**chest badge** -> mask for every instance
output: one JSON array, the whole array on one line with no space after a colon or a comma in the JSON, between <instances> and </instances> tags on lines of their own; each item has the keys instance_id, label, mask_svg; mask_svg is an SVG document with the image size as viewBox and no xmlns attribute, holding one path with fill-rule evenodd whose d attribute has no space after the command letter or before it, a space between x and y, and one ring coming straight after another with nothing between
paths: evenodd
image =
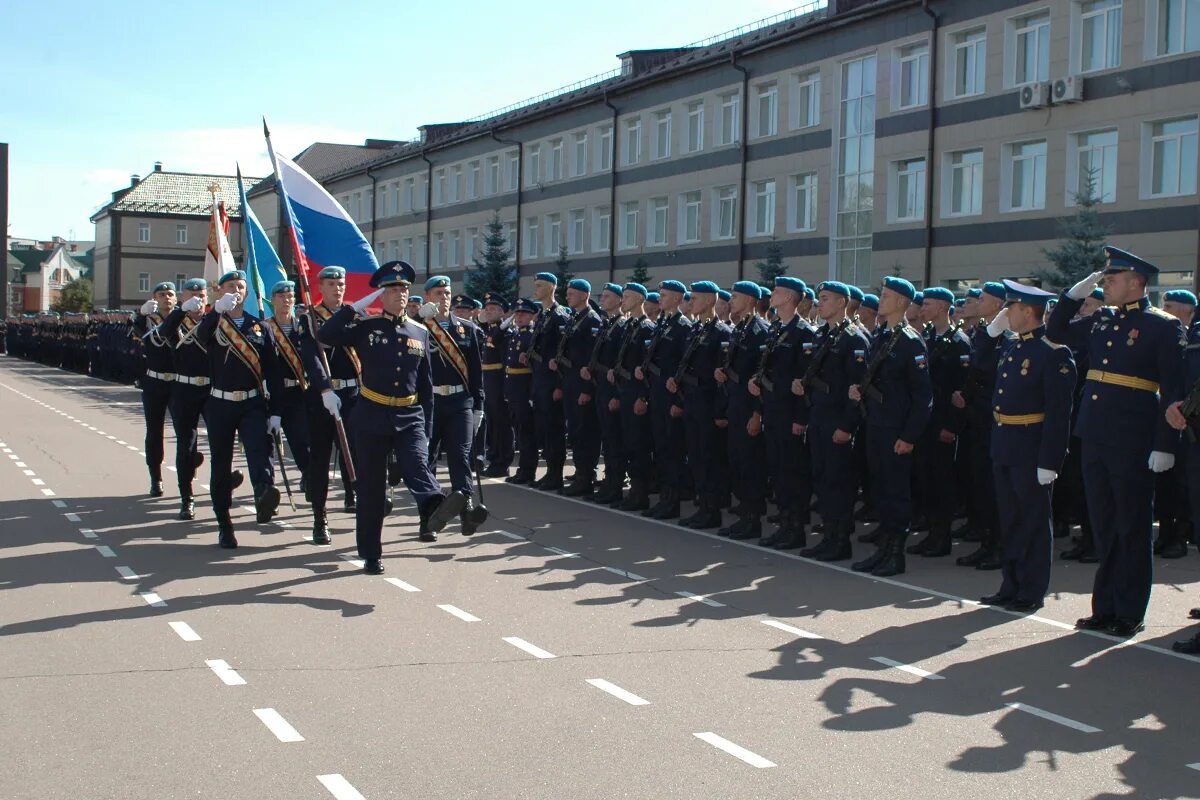
<instances>
[{"instance_id":1,"label":"chest badge","mask_svg":"<svg viewBox=\"0 0 1200 800\"><path fill-rule=\"evenodd\" d=\"M1133 346L1137 339L1139 334L1139 330L1135 328L1130 331L1126 342L1127 346Z\"/></svg>"},{"instance_id":2,"label":"chest badge","mask_svg":"<svg viewBox=\"0 0 1200 800\"><path fill-rule=\"evenodd\" d=\"M1021 376L1027 376L1029 371L1030 363L1030 359L1026 358L1021 364Z\"/></svg>"}]
</instances>

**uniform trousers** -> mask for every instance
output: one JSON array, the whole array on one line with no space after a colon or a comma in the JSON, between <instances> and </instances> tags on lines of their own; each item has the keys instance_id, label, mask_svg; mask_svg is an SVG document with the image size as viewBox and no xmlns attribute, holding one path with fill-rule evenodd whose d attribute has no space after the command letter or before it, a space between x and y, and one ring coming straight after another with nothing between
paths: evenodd
<instances>
[{"instance_id":1,"label":"uniform trousers","mask_svg":"<svg viewBox=\"0 0 1200 800\"><path fill-rule=\"evenodd\" d=\"M143 375L141 379L141 398L146 428L144 444L147 465L155 476L160 476L161 466L164 456L164 428L166 416L170 403L172 388L172 383Z\"/></svg>"},{"instance_id":2,"label":"uniform trousers","mask_svg":"<svg viewBox=\"0 0 1200 800\"><path fill-rule=\"evenodd\" d=\"M231 477L235 435L241 440L246 456L250 480L256 497L272 484L271 470L266 436L267 410L265 402L259 397L241 401L226 400L210 397L206 404L206 419L210 452L210 492L215 513L228 513L232 505Z\"/></svg>"},{"instance_id":3,"label":"uniform trousers","mask_svg":"<svg viewBox=\"0 0 1200 800\"><path fill-rule=\"evenodd\" d=\"M196 455L199 451L198 430L209 395L209 387L175 382L171 394L170 408L176 443L175 465L181 495L191 495L191 485L195 475Z\"/></svg>"},{"instance_id":4,"label":"uniform trousers","mask_svg":"<svg viewBox=\"0 0 1200 800\"><path fill-rule=\"evenodd\" d=\"M485 399L485 413L488 421L485 456L490 467L507 468L511 465L514 457L514 426L504 392L505 379L503 369L483 372Z\"/></svg>"},{"instance_id":5,"label":"uniform trousers","mask_svg":"<svg viewBox=\"0 0 1200 800\"><path fill-rule=\"evenodd\" d=\"M284 390L283 397L279 398L278 411L284 436L302 478L307 476L310 454L308 411L305 404L303 391L298 387L290 387ZM271 461L274 468L277 455L274 448L274 442L270 440L268 444L271 454Z\"/></svg>"},{"instance_id":6,"label":"uniform trousers","mask_svg":"<svg viewBox=\"0 0 1200 800\"><path fill-rule=\"evenodd\" d=\"M897 455L893 449L902 432L899 428L871 425L868 421L867 436L868 460L872 492L881 523L880 530L887 535L905 536L908 531L912 513L912 498L911 494L913 454Z\"/></svg>"},{"instance_id":7,"label":"uniform trousers","mask_svg":"<svg viewBox=\"0 0 1200 800\"><path fill-rule=\"evenodd\" d=\"M1103 442L1083 440L1081 455L1083 475L1096 552L1100 560L1093 584L1092 607L1094 615L1132 621L1143 620L1150 596L1153 578L1152 544L1154 475L1148 467L1149 452L1121 450Z\"/></svg>"},{"instance_id":8,"label":"uniform trousers","mask_svg":"<svg viewBox=\"0 0 1200 800\"><path fill-rule=\"evenodd\" d=\"M684 433L682 419L670 416L670 408L674 400L674 395L666 390L665 379L649 376L652 380L650 396L650 413L654 446L654 467L662 488L681 490L685 484L685 476Z\"/></svg>"},{"instance_id":9,"label":"uniform trousers","mask_svg":"<svg viewBox=\"0 0 1200 800\"><path fill-rule=\"evenodd\" d=\"M473 475L471 457L473 441L472 418L473 401L470 394L464 391L454 395L444 396L436 395L434 399L432 438L439 443L440 451L445 454L452 489L470 496L473 488ZM436 469L434 455L431 451L427 458L430 471Z\"/></svg>"},{"instance_id":10,"label":"uniform trousers","mask_svg":"<svg viewBox=\"0 0 1200 800\"><path fill-rule=\"evenodd\" d=\"M326 508L331 458L336 448L339 452L335 420L321 402L320 392L310 388L305 395L305 405L308 423L309 463L311 467L306 473L306 487L314 512L322 511ZM348 444L357 442L353 428L354 409L358 401L358 390L354 387L335 392L341 401L341 416L345 425ZM351 456L357 473L358 462L352 445ZM344 484L348 484L348 472L343 466L342 471Z\"/></svg>"},{"instance_id":11,"label":"uniform trousers","mask_svg":"<svg viewBox=\"0 0 1200 800\"><path fill-rule=\"evenodd\" d=\"M766 435L761 432L756 436L750 436L746 427L753 414L753 408L747 403L731 402L725 412L728 419L727 444L733 484L732 488L743 508L751 515L760 515L766 512Z\"/></svg>"},{"instance_id":12,"label":"uniform trousers","mask_svg":"<svg viewBox=\"0 0 1200 800\"><path fill-rule=\"evenodd\" d=\"M538 452L537 433L534 418L534 412L531 400L531 379L528 375L506 376L505 385L505 395L511 422L514 428L519 449L518 471L524 475L532 475L536 470L538 462Z\"/></svg>"},{"instance_id":13,"label":"uniform trousers","mask_svg":"<svg viewBox=\"0 0 1200 800\"><path fill-rule=\"evenodd\" d=\"M764 401L763 422L766 439L767 460L775 501L780 511L798 514L805 525L809 522L812 491L812 467L806 435L797 436L792 433L793 414L791 401L778 405L772 402L768 391Z\"/></svg>"},{"instance_id":14,"label":"uniform trousers","mask_svg":"<svg viewBox=\"0 0 1200 800\"><path fill-rule=\"evenodd\" d=\"M998 594L1021 602L1040 603L1048 590L1053 550L1052 517L1052 486L1041 486L1037 480L1037 466L1035 462L1021 464L994 464L993 471L1000 526L1002 584Z\"/></svg>"},{"instance_id":15,"label":"uniform trousers","mask_svg":"<svg viewBox=\"0 0 1200 800\"><path fill-rule=\"evenodd\" d=\"M564 376L563 397L563 405L567 428L568 439L576 472L594 476L600 456L600 429L595 407L596 400L595 387L589 382L582 380L577 373L577 368L569 368L577 374ZM590 400L584 405L579 405L580 395L590 395Z\"/></svg>"},{"instance_id":16,"label":"uniform trousers","mask_svg":"<svg viewBox=\"0 0 1200 800\"><path fill-rule=\"evenodd\" d=\"M621 381L619 389L620 403L622 451L626 468L631 481L638 481L642 487L647 486L651 478L653 447L653 435L650 409L643 415L635 414L635 406L642 390L641 384L632 379Z\"/></svg>"},{"instance_id":17,"label":"uniform trousers","mask_svg":"<svg viewBox=\"0 0 1200 800\"><path fill-rule=\"evenodd\" d=\"M855 476L856 456L856 438L844 444L834 444L833 435L838 428L837 419L822 412L819 407L814 407L807 433L813 472L813 484L816 493L819 513L828 531L831 523L851 520L857 491Z\"/></svg>"},{"instance_id":18,"label":"uniform trousers","mask_svg":"<svg viewBox=\"0 0 1200 800\"><path fill-rule=\"evenodd\" d=\"M561 470L566 458L565 422L562 400L554 400L554 392L557 387L557 376L536 374L535 368L532 391L532 399L537 443L549 468Z\"/></svg>"},{"instance_id":19,"label":"uniform trousers","mask_svg":"<svg viewBox=\"0 0 1200 800\"><path fill-rule=\"evenodd\" d=\"M717 427L714 421L717 415L717 390L715 386L709 387L679 387L684 397L684 422L688 444L688 463L697 497L712 504L716 503L728 494L726 432Z\"/></svg>"},{"instance_id":20,"label":"uniform trousers","mask_svg":"<svg viewBox=\"0 0 1200 800\"><path fill-rule=\"evenodd\" d=\"M605 481L622 481L626 473L621 434L622 426L620 410L612 411L608 408L610 400L619 399L619 389L613 384L608 383L606 375L601 372L597 377L596 395L593 404L599 427L601 447L605 468Z\"/></svg>"}]
</instances>

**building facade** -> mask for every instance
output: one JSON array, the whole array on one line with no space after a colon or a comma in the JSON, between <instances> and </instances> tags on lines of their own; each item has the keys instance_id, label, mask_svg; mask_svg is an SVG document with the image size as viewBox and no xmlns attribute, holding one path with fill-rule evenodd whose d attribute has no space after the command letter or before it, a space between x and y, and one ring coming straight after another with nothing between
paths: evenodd
<instances>
[{"instance_id":1,"label":"building facade","mask_svg":"<svg viewBox=\"0 0 1200 800\"><path fill-rule=\"evenodd\" d=\"M24 312L43 312L51 310L59 301L63 287L79 278L91 278L92 252L89 242L73 242L56 237L47 241L9 239L7 258L9 296L6 311L8 316L18 316Z\"/></svg>"},{"instance_id":2,"label":"building facade","mask_svg":"<svg viewBox=\"0 0 1200 800\"><path fill-rule=\"evenodd\" d=\"M1054 246L1061 218L1075 214L1075 196L1091 180L1111 240L1163 266L1162 286L1191 285L1198 256L1197 137L1200 127L1200 11L1188 0L928 0L821 2L727 36L676 49L625 53L614 73L470 122L423 126L421 141L383 148L317 177L359 223L381 260L402 257L423 273L461 274L477 251L488 219L501 215L523 281L551 265L565 247L571 272L598 281L623 280L641 257L655 276L686 280L754 278L772 242L778 243L790 273L812 282L834 277L867 287L897 273L921 285L962 286L979 280L1030 276L1048 266L1042 250Z\"/></svg>"}]
</instances>

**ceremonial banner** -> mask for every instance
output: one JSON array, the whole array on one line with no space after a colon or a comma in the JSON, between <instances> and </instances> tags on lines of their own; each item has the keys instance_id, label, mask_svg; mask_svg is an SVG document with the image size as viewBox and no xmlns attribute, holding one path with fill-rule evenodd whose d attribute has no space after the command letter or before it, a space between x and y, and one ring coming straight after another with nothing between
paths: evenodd
<instances>
[{"instance_id":1,"label":"ceremonial banner","mask_svg":"<svg viewBox=\"0 0 1200 800\"><path fill-rule=\"evenodd\" d=\"M267 318L273 316L269 293L276 283L286 279L281 260L270 243L265 231L253 211L247 198L239 166L237 172L239 191L243 220L243 231L248 290L245 304L247 308L261 310L260 316Z\"/></svg>"},{"instance_id":2,"label":"ceremonial banner","mask_svg":"<svg viewBox=\"0 0 1200 800\"><path fill-rule=\"evenodd\" d=\"M237 269L227 238L229 220L224 208L224 204L216 199L216 192L218 188L215 184L209 190L213 192L213 202L210 223L210 228L205 256L204 277L208 282L210 287L215 287L220 277L230 271Z\"/></svg>"}]
</instances>

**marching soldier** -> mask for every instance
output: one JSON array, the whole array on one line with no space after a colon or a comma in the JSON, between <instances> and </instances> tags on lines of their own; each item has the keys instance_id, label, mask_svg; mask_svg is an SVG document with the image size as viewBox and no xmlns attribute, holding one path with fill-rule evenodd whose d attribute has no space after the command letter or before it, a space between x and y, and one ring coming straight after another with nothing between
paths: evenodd
<instances>
[{"instance_id":1,"label":"marching soldier","mask_svg":"<svg viewBox=\"0 0 1200 800\"><path fill-rule=\"evenodd\" d=\"M599 425L605 472L601 486L592 499L599 504L608 505L621 499L626 472L622 449L620 399L617 385L607 380L608 372L615 367L624 330L625 319L622 313L623 288L616 283L607 283L600 295L600 303L604 316L600 330L597 334L588 365L583 368L582 376L594 383L595 393L594 404Z\"/></svg>"},{"instance_id":2,"label":"marching soldier","mask_svg":"<svg viewBox=\"0 0 1200 800\"><path fill-rule=\"evenodd\" d=\"M535 299L543 305L534 326L529 350L522 355L521 364L533 368L532 391L534 423L538 444L547 466L546 473L531 484L535 488L556 492L563 487L563 470L566 458L565 425L561 386L557 373L550 368L550 361L557 350L560 337L570 318L570 313L559 304L555 297L558 279L552 272L537 273L534 283Z\"/></svg>"},{"instance_id":3,"label":"marching soldier","mask_svg":"<svg viewBox=\"0 0 1200 800\"><path fill-rule=\"evenodd\" d=\"M487 292L479 318L483 334L483 349L481 359L485 405L486 467L481 476L506 478L514 457L514 427L505 393L505 362L511 330L510 326L503 321L510 308L510 303L498 293Z\"/></svg>"},{"instance_id":4,"label":"marching soldier","mask_svg":"<svg viewBox=\"0 0 1200 800\"><path fill-rule=\"evenodd\" d=\"M150 475L150 497L163 496L162 463L164 455L163 432L171 394L171 384L174 379L171 345L153 330L174 307L176 302L176 286L171 282L162 282L154 286L151 299L147 300L140 308L134 322L133 335L142 342L145 353L145 369L141 376L141 396L146 429L145 443L146 461Z\"/></svg>"},{"instance_id":5,"label":"marching soldier","mask_svg":"<svg viewBox=\"0 0 1200 800\"><path fill-rule=\"evenodd\" d=\"M275 282L269 293L273 315L264 322L271 332L282 375L282 389L276 403L276 413L269 421L273 457L282 455L273 451L280 431L284 435L300 473L300 489L302 493L307 489L308 466L310 458L307 408L305 398L309 384L302 351L302 329L304 324L297 315L295 303L296 284L289 280ZM321 545L330 543L327 521L323 513L319 518L314 513L313 543Z\"/></svg>"},{"instance_id":6,"label":"marching soldier","mask_svg":"<svg viewBox=\"0 0 1200 800\"><path fill-rule=\"evenodd\" d=\"M617 388L619 410L621 417L621 439L624 464L630 480L630 488L622 498L614 498L612 505L626 511L645 511L650 508L649 495L652 476L652 447L653 435L649 409L649 391L645 381L637 377L656 329L646 314L645 305L649 293L643 285L629 281L623 289L621 310L626 318L614 366L607 375L608 382Z\"/></svg>"},{"instance_id":7,"label":"marching soldier","mask_svg":"<svg viewBox=\"0 0 1200 800\"><path fill-rule=\"evenodd\" d=\"M514 306L513 325L507 335L507 344L504 361L504 396L508 406L519 446L519 456L517 472L505 479L507 483L526 486L535 480L538 461L538 449L532 401L532 370L524 357L531 346L534 321L541 309L540 303L530 299L520 299Z\"/></svg>"},{"instance_id":8,"label":"marching soldier","mask_svg":"<svg viewBox=\"0 0 1200 800\"><path fill-rule=\"evenodd\" d=\"M596 470L600 453L599 419L594 407L596 392L594 382L585 375L602 324L599 315L588 305L592 287L588 281L576 278L570 281L566 293L567 304L573 314L560 336L556 353L549 366L560 377L563 408L575 471L569 483L560 492L565 496L590 498L593 493Z\"/></svg>"}]
</instances>

